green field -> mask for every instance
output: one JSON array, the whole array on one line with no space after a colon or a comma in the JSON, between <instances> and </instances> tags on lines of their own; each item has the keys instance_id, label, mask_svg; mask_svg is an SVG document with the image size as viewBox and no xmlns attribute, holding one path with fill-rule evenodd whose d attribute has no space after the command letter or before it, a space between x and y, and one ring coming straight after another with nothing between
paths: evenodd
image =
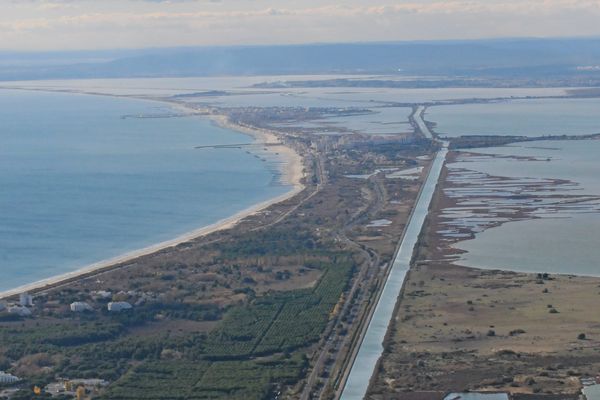
<instances>
[{"instance_id":1,"label":"green field","mask_svg":"<svg viewBox=\"0 0 600 400\"><path fill-rule=\"evenodd\" d=\"M307 368L306 349L318 341L354 270L352 259L335 255L330 257L330 262L310 266L322 269L322 276L313 288L273 292L255 298L247 304L229 308L216 328L208 334L190 334L179 337L159 336L137 337L128 333L129 328L142 324L133 314L116 316L108 323L85 318L58 320L43 327L37 325L11 324L0 326L0 339L5 347L0 362L10 365L9 360L32 355L43 355L49 364L54 364L57 375L84 378L102 378L114 382L102 397L109 399L261 399L278 390L280 385L293 384L302 377ZM54 379L41 373L30 382L42 385ZM177 354L177 359L164 358L165 351ZM197 315L186 308L177 309L185 315Z\"/></svg>"},{"instance_id":2,"label":"green field","mask_svg":"<svg viewBox=\"0 0 600 400\"><path fill-rule=\"evenodd\" d=\"M112 386L107 398L208 399L220 398L235 399L262 399L275 389L278 384L294 383L301 377L308 364L301 349L317 342L327 323L331 312L346 286L354 266L348 259L338 263L323 266L325 272L315 288L273 293L259 298L249 305L232 308L218 327L205 338L191 346L183 344L182 348L185 360L169 361L148 361L130 371ZM173 385L180 389L176 391L166 389Z\"/></svg>"}]
</instances>

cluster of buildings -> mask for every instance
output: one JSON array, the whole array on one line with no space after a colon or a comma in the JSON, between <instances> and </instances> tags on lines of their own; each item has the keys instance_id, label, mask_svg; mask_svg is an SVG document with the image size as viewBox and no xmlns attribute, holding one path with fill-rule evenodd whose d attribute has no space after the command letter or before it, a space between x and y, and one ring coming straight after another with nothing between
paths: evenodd
<instances>
[{"instance_id":1,"label":"cluster of buildings","mask_svg":"<svg viewBox=\"0 0 600 400\"><path fill-rule=\"evenodd\" d=\"M110 291L102 290L92 292L92 296L95 300L100 301L112 300L121 302L127 300L133 301L132 299L137 300L131 305L135 306L139 306L147 302L156 300L155 294L146 292L139 292L132 290L125 292L126 291L121 291L117 293L114 293Z\"/></svg>"},{"instance_id":2,"label":"cluster of buildings","mask_svg":"<svg viewBox=\"0 0 600 400\"><path fill-rule=\"evenodd\" d=\"M131 309L134 307L128 302L124 301L116 301L114 302L110 302L106 305L109 312L118 312ZM87 303L77 301L79 302L74 302L70 304L70 308L72 312L80 312L93 311L93 307Z\"/></svg>"},{"instance_id":3,"label":"cluster of buildings","mask_svg":"<svg viewBox=\"0 0 600 400\"><path fill-rule=\"evenodd\" d=\"M149 301L155 300L157 298L151 293L141 293L134 291L122 291L115 293L105 290L99 290L91 293L92 300L103 303L108 301L106 307L109 312L118 312L131 309L135 306L140 306ZM72 312L78 312L93 311L93 307L88 303L81 301L70 303L70 308ZM135 303L130 299L136 299ZM130 300L130 302L125 300Z\"/></svg>"},{"instance_id":4,"label":"cluster of buildings","mask_svg":"<svg viewBox=\"0 0 600 400\"><path fill-rule=\"evenodd\" d=\"M11 384L20 381L20 378L17 377L13 375L0 371L0 384Z\"/></svg>"},{"instance_id":5,"label":"cluster of buildings","mask_svg":"<svg viewBox=\"0 0 600 400\"><path fill-rule=\"evenodd\" d=\"M0 313L5 313L17 315L23 317L32 316L33 297L27 293L22 293L19 297L19 301L16 303L7 303L7 304L0 302ZM126 301L111 301L107 303L107 310L110 312L117 312L132 309L133 305ZM78 313L95 310L89 303L81 301L77 301L70 304L70 310L73 312ZM105 301L113 298L112 292L106 291L99 291L94 293L95 300L103 300ZM129 293L123 293L123 296L115 296L118 297L127 297ZM139 301L135 305L144 303Z\"/></svg>"},{"instance_id":6,"label":"cluster of buildings","mask_svg":"<svg viewBox=\"0 0 600 400\"><path fill-rule=\"evenodd\" d=\"M16 315L24 317L32 315L31 307L33 307L33 297L27 293L20 294L18 303L10 303L8 304L0 303L0 312L5 312Z\"/></svg>"},{"instance_id":7,"label":"cluster of buildings","mask_svg":"<svg viewBox=\"0 0 600 400\"><path fill-rule=\"evenodd\" d=\"M64 395L71 396L79 400L89 398L89 394L98 394L101 390L109 385L108 381L101 379L63 379L49 384L43 388L43 391L53 396L57 396ZM17 383L22 380L18 377L0 371L0 384L7 385ZM16 393L20 387L8 388L4 391L0 391L0 398L6 397L10 398L12 394ZM33 392L36 397L42 395L42 388L34 385Z\"/></svg>"},{"instance_id":8,"label":"cluster of buildings","mask_svg":"<svg viewBox=\"0 0 600 400\"><path fill-rule=\"evenodd\" d=\"M53 396L64 395L68 395L73 396L79 400L86 398L87 395L91 393L98 393L103 388L107 386L110 383L101 379L65 379L48 384L43 390Z\"/></svg>"},{"instance_id":9,"label":"cluster of buildings","mask_svg":"<svg viewBox=\"0 0 600 400\"><path fill-rule=\"evenodd\" d=\"M124 292L119 293L113 297L113 292L107 291L102 290L100 291L93 292L93 298L97 301L104 301L112 299L126 298L132 295ZM107 310L110 312L117 312L132 309L133 305L126 301L109 301L107 304ZM93 307L86 302L78 301L70 304L70 308L72 312L80 312L93 311Z\"/></svg>"}]
</instances>

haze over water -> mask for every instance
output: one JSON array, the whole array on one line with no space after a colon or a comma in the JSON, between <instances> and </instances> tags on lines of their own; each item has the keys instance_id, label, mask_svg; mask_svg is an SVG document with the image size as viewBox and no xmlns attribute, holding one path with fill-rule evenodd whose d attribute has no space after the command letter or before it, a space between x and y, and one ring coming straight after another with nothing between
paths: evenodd
<instances>
[{"instance_id":1,"label":"haze over water","mask_svg":"<svg viewBox=\"0 0 600 400\"><path fill-rule=\"evenodd\" d=\"M251 143L253 139L240 133L214 126L210 121L197 117L153 118L136 118L140 115L164 116L175 112L168 107L156 102L87 95L0 90L0 232L0 291L73 270L88 264L169 239L232 215L255 204L286 192L289 188L274 183L274 164L263 161L241 149L194 149L199 145Z\"/></svg>"}]
</instances>

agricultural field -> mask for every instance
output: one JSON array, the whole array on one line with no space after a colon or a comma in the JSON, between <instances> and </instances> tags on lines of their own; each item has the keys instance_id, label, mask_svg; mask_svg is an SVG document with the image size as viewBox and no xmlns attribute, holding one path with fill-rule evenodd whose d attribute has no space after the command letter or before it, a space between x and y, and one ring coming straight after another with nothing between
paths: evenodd
<instances>
[{"instance_id":1,"label":"agricultural field","mask_svg":"<svg viewBox=\"0 0 600 400\"><path fill-rule=\"evenodd\" d=\"M266 360L230 361L198 361L194 362L178 360L145 363L135 368L122 378L118 385L111 387L104 397L112 399L210 399L219 398L260 400L271 392L270 388L279 384L293 383L298 380L303 370L306 366L306 361L301 357L297 356L292 358L276 357Z\"/></svg>"}]
</instances>

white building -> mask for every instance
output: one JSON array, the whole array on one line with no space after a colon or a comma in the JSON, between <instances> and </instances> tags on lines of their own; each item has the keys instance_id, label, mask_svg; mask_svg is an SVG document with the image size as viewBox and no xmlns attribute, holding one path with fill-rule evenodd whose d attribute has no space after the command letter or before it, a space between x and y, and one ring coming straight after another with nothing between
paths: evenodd
<instances>
[{"instance_id":1,"label":"white building","mask_svg":"<svg viewBox=\"0 0 600 400\"><path fill-rule=\"evenodd\" d=\"M91 378L89 379L71 379L70 382L75 386L84 386L87 388L99 387L103 387L108 386L109 382L105 380L101 379L95 379Z\"/></svg>"},{"instance_id":2,"label":"white building","mask_svg":"<svg viewBox=\"0 0 600 400\"><path fill-rule=\"evenodd\" d=\"M108 386L109 382L101 379L66 379L50 383L44 388L44 391L54 396L61 394L65 394L71 396L76 396L76 391L78 387L83 386L88 392L97 392L98 389Z\"/></svg>"},{"instance_id":3,"label":"white building","mask_svg":"<svg viewBox=\"0 0 600 400\"><path fill-rule=\"evenodd\" d=\"M74 302L70 304L70 308L72 312L78 312L91 311L93 310L91 306L87 303L85 302Z\"/></svg>"},{"instance_id":4,"label":"white building","mask_svg":"<svg viewBox=\"0 0 600 400\"><path fill-rule=\"evenodd\" d=\"M20 306L12 306L8 308L8 312L11 314L16 314L20 316L29 316L32 314L30 310L26 307Z\"/></svg>"},{"instance_id":5,"label":"white building","mask_svg":"<svg viewBox=\"0 0 600 400\"><path fill-rule=\"evenodd\" d=\"M112 292L103 290L102 290L95 292L95 293L98 299L108 299L112 298L113 295Z\"/></svg>"},{"instance_id":6,"label":"white building","mask_svg":"<svg viewBox=\"0 0 600 400\"><path fill-rule=\"evenodd\" d=\"M17 377L13 375L5 373L0 371L0 384L8 384L18 382L20 379Z\"/></svg>"},{"instance_id":7,"label":"white building","mask_svg":"<svg viewBox=\"0 0 600 400\"><path fill-rule=\"evenodd\" d=\"M24 307L33 306L33 297L27 293L21 293L19 297L19 305Z\"/></svg>"},{"instance_id":8,"label":"white building","mask_svg":"<svg viewBox=\"0 0 600 400\"><path fill-rule=\"evenodd\" d=\"M107 307L109 311L114 312L118 312L123 310L127 310L132 308L132 305L129 303L124 301L121 301L117 302L109 302Z\"/></svg>"}]
</instances>

